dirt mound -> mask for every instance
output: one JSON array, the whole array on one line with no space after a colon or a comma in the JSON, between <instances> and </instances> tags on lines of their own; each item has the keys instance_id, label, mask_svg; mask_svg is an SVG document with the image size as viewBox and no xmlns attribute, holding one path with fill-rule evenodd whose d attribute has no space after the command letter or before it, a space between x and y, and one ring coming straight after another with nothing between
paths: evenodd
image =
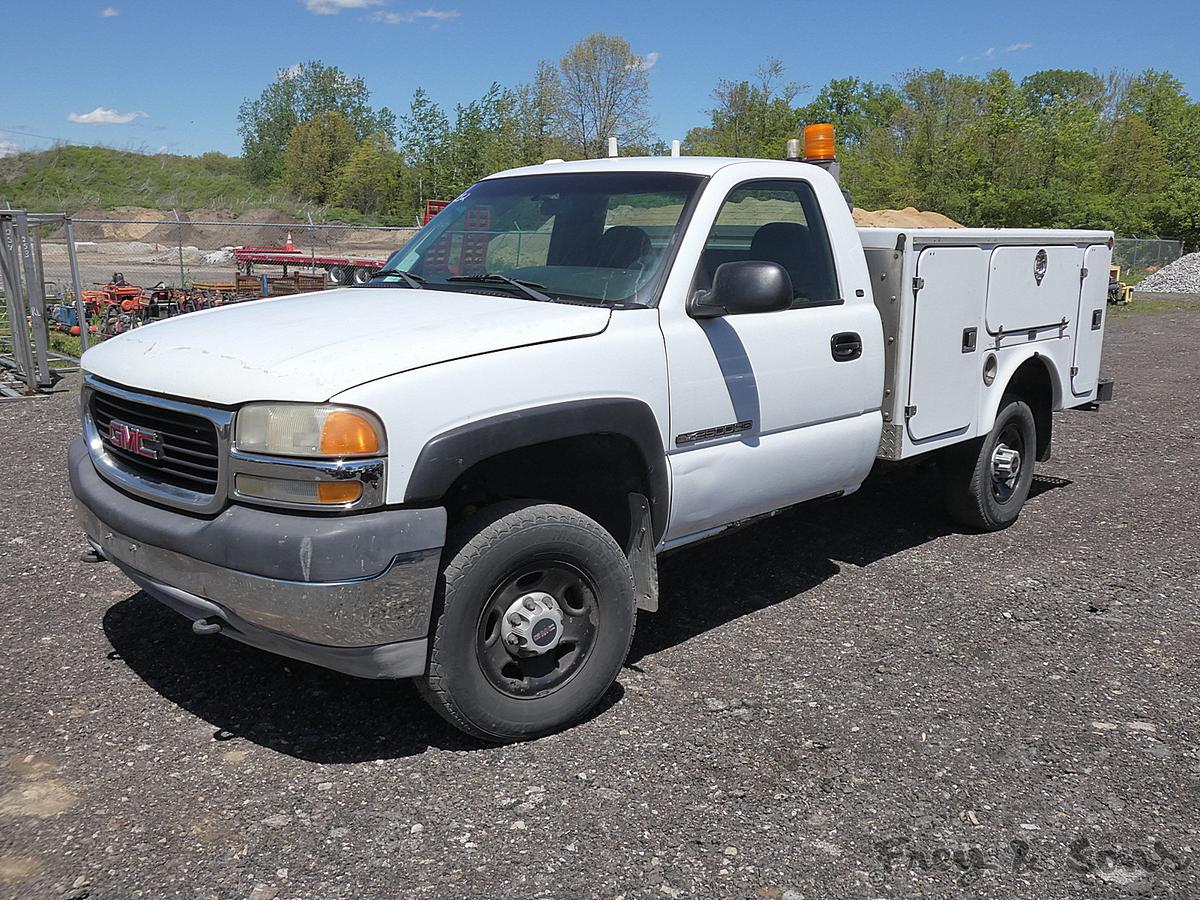
<instances>
[{"instance_id":1,"label":"dirt mound","mask_svg":"<svg viewBox=\"0 0 1200 900\"><path fill-rule=\"evenodd\" d=\"M940 213L928 211L920 211L913 207L908 207L900 210L889 209L870 211L857 208L853 209L853 218L856 225L862 227L949 228L965 227L959 223Z\"/></svg>"},{"instance_id":2,"label":"dirt mound","mask_svg":"<svg viewBox=\"0 0 1200 900\"><path fill-rule=\"evenodd\" d=\"M150 235L159 227L155 223L171 218L170 213L138 207L118 207L108 210L92 207L86 207L73 214L76 241L140 241L150 243L160 242ZM114 220L100 223L79 220Z\"/></svg>"},{"instance_id":3,"label":"dirt mound","mask_svg":"<svg viewBox=\"0 0 1200 900\"><path fill-rule=\"evenodd\" d=\"M293 221L293 217L276 209L266 208L253 208L234 218L228 211L208 210L196 210L188 212L187 219L192 222L234 222L230 225L193 224L185 227L185 242L207 250L215 250L223 247L247 245L283 245L286 241L289 230L286 224ZM285 223L284 227L237 227L241 225L261 226L266 223Z\"/></svg>"}]
</instances>

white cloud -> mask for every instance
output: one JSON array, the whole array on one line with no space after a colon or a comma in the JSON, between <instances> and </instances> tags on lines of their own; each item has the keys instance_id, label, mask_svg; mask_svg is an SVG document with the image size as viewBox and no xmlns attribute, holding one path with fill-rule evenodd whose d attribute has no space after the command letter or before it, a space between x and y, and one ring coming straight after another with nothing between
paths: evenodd
<instances>
[{"instance_id":1,"label":"white cloud","mask_svg":"<svg viewBox=\"0 0 1200 900\"><path fill-rule=\"evenodd\" d=\"M277 80L282 80L286 78L297 78L303 71L304 67L302 63L297 63L290 66L277 70L276 75Z\"/></svg>"},{"instance_id":2,"label":"white cloud","mask_svg":"<svg viewBox=\"0 0 1200 900\"><path fill-rule=\"evenodd\" d=\"M21 147L17 144L13 142L4 140L0 140L0 158L16 155L21 151Z\"/></svg>"},{"instance_id":3,"label":"white cloud","mask_svg":"<svg viewBox=\"0 0 1200 900\"><path fill-rule=\"evenodd\" d=\"M103 17L107 18L112 17L116 17L120 15L120 10L112 6L108 6L103 9L100 14Z\"/></svg>"},{"instance_id":4,"label":"white cloud","mask_svg":"<svg viewBox=\"0 0 1200 900\"><path fill-rule=\"evenodd\" d=\"M642 71L648 71L654 68L661 57L660 51L652 51L647 53L643 59L642 66Z\"/></svg>"},{"instance_id":5,"label":"white cloud","mask_svg":"<svg viewBox=\"0 0 1200 900\"><path fill-rule=\"evenodd\" d=\"M405 13L376 11L370 18L371 21L382 24L393 25L408 24L423 20L431 22L435 27L442 22L452 20L460 16L460 12L456 9L437 9L430 8Z\"/></svg>"},{"instance_id":6,"label":"white cloud","mask_svg":"<svg viewBox=\"0 0 1200 900\"><path fill-rule=\"evenodd\" d=\"M983 58L989 59L995 56L996 51L996 47L988 47L983 53Z\"/></svg>"},{"instance_id":7,"label":"white cloud","mask_svg":"<svg viewBox=\"0 0 1200 900\"><path fill-rule=\"evenodd\" d=\"M383 4L383 0L304 0L305 7L312 13L319 15L335 15L344 10L355 9L362 9Z\"/></svg>"},{"instance_id":8,"label":"white cloud","mask_svg":"<svg viewBox=\"0 0 1200 900\"><path fill-rule=\"evenodd\" d=\"M68 117L69 121L80 124L97 125L123 125L128 124L139 118L149 117L145 112L139 111L120 113L115 110L98 106L94 111L84 114L70 113Z\"/></svg>"},{"instance_id":9,"label":"white cloud","mask_svg":"<svg viewBox=\"0 0 1200 900\"><path fill-rule=\"evenodd\" d=\"M1017 42L1006 47L1004 52L1010 53L1033 48L1034 44L1030 42Z\"/></svg>"}]
</instances>

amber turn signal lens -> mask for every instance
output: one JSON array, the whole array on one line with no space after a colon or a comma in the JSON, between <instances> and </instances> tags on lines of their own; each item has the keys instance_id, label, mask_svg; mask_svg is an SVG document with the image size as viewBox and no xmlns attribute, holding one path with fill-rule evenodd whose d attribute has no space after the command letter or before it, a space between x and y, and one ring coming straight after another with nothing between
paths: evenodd
<instances>
[{"instance_id":1,"label":"amber turn signal lens","mask_svg":"<svg viewBox=\"0 0 1200 900\"><path fill-rule=\"evenodd\" d=\"M379 437L371 423L365 418L354 413L341 410L337 410L329 413L325 420L322 430L320 448L322 454L332 456L372 454L379 452Z\"/></svg>"},{"instance_id":2,"label":"amber turn signal lens","mask_svg":"<svg viewBox=\"0 0 1200 900\"><path fill-rule=\"evenodd\" d=\"M804 130L804 157L806 161L832 161L836 158L834 125L828 123L819 123L806 126Z\"/></svg>"},{"instance_id":3,"label":"amber turn signal lens","mask_svg":"<svg viewBox=\"0 0 1200 900\"><path fill-rule=\"evenodd\" d=\"M355 481L341 481L339 482L321 482L317 483L318 498L319 502L333 504L356 502L362 495L362 483Z\"/></svg>"}]
</instances>

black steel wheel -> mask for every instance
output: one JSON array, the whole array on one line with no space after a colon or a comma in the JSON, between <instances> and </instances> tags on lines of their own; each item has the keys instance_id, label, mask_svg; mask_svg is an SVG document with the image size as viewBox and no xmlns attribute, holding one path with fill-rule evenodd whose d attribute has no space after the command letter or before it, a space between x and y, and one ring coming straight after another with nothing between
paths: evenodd
<instances>
[{"instance_id":1,"label":"black steel wheel","mask_svg":"<svg viewBox=\"0 0 1200 900\"><path fill-rule=\"evenodd\" d=\"M522 503L491 507L458 527L448 547L434 614L428 673L416 683L424 698L449 722L475 737L500 742L530 739L556 730L580 719L598 702L617 677L632 640L636 614L636 593L628 561L614 538L595 521L573 509L555 504Z\"/></svg>"},{"instance_id":2,"label":"black steel wheel","mask_svg":"<svg viewBox=\"0 0 1200 900\"><path fill-rule=\"evenodd\" d=\"M941 461L947 511L955 520L971 529L986 531L1002 530L1016 521L1031 488L1037 444L1035 420L1031 408L1022 400L1009 396L1002 404L990 433L982 439L952 447L943 454Z\"/></svg>"}]
</instances>

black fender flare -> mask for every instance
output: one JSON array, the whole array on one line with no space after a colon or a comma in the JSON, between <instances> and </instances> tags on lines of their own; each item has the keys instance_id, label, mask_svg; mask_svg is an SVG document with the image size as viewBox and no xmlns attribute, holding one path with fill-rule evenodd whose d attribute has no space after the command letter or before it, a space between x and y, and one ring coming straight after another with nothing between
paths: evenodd
<instances>
[{"instance_id":1,"label":"black fender flare","mask_svg":"<svg viewBox=\"0 0 1200 900\"><path fill-rule=\"evenodd\" d=\"M559 403L519 410L471 422L435 436L426 443L415 461L405 492L404 504L430 503L439 500L460 476L475 464L499 454L560 439L600 434L621 436L630 440L639 450L646 475L651 515L656 544L665 532L669 512L670 486L665 452L657 420L648 403L632 398L595 398Z\"/></svg>"}]
</instances>

